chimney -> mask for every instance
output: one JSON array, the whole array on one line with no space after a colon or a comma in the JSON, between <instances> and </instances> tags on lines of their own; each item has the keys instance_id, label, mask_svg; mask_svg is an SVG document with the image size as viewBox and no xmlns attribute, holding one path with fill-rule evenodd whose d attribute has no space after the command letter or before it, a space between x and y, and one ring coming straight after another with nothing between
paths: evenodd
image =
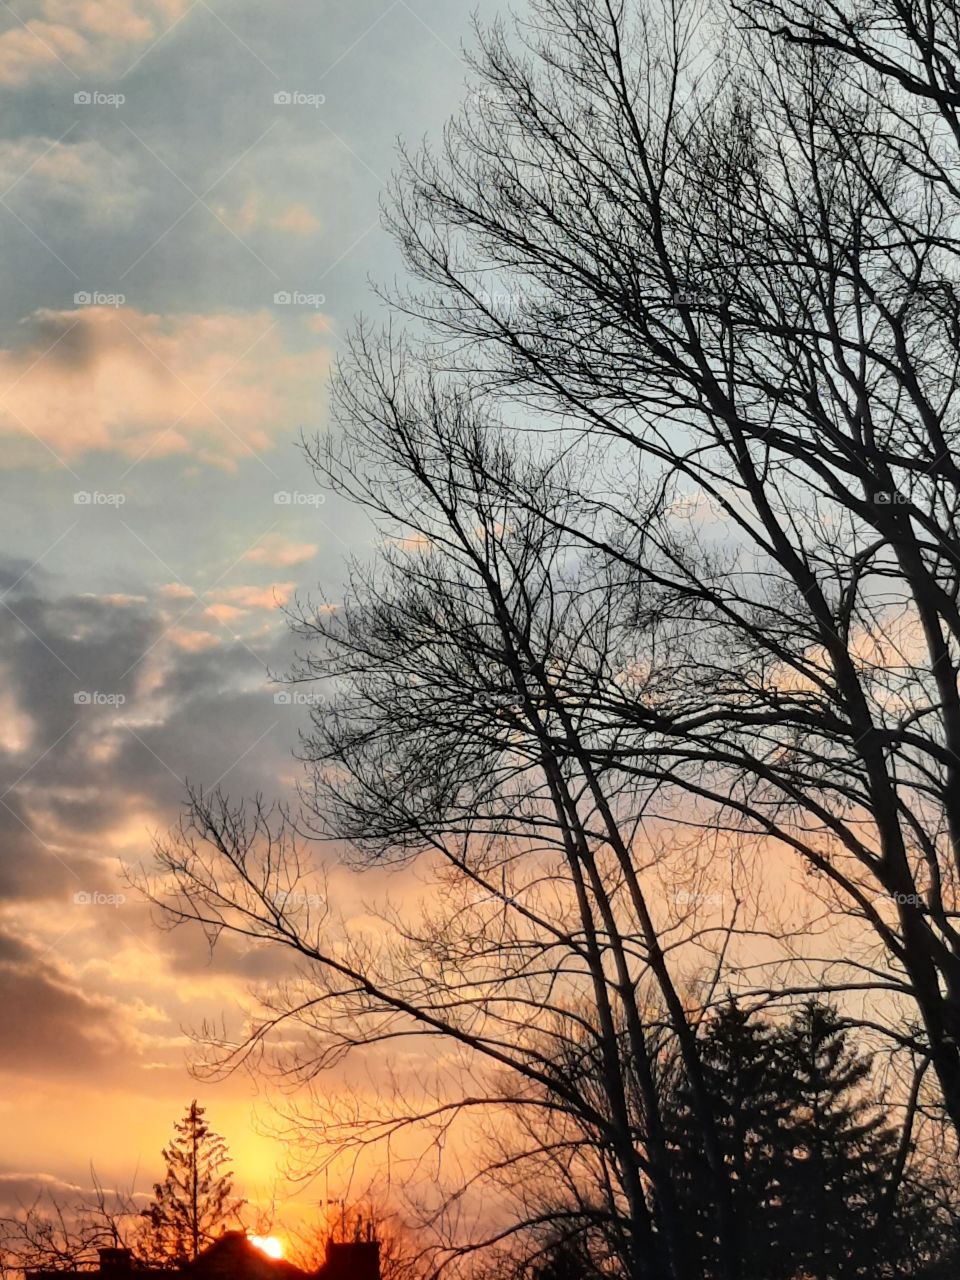
<instances>
[{"instance_id":1,"label":"chimney","mask_svg":"<svg viewBox=\"0 0 960 1280\"><path fill-rule=\"evenodd\" d=\"M353 1241L337 1243L329 1239L326 1250L326 1263L322 1270L323 1280L380 1280L380 1242L372 1239L363 1240L357 1239Z\"/></svg>"},{"instance_id":2,"label":"chimney","mask_svg":"<svg viewBox=\"0 0 960 1280\"><path fill-rule=\"evenodd\" d=\"M98 1249L101 1276L111 1278L128 1276L132 1269L132 1254L129 1249L118 1247L107 1247Z\"/></svg>"}]
</instances>

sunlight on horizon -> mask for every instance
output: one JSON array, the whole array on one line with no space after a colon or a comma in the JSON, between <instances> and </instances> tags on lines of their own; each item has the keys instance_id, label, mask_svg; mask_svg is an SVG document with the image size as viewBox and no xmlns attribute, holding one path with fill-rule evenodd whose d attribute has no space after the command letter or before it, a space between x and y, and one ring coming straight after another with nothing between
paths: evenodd
<instances>
[{"instance_id":1,"label":"sunlight on horizon","mask_svg":"<svg viewBox=\"0 0 960 1280\"><path fill-rule=\"evenodd\" d=\"M284 1250L282 1242L277 1236L250 1236L249 1239L252 1244L268 1256L275 1259L282 1259Z\"/></svg>"}]
</instances>

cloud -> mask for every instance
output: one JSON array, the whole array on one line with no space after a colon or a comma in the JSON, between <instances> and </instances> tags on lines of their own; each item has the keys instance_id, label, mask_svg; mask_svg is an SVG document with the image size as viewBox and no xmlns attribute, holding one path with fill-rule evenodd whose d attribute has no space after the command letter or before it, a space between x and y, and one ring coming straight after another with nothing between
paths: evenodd
<instances>
[{"instance_id":1,"label":"cloud","mask_svg":"<svg viewBox=\"0 0 960 1280\"><path fill-rule=\"evenodd\" d=\"M90 995L73 983L43 951L11 935L0 934L0 1024L5 1029L0 1041L0 1070L16 1070L47 1074L70 1073L90 1067L124 1071L124 1056L131 1054L131 1043L117 1004L98 996Z\"/></svg>"},{"instance_id":2,"label":"cloud","mask_svg":"<svg viewBox=\"0 0 960 1280\"><path fill-rule=\"evenodd\" d=\"M196 629L174 627L167 633L171 641L179 650L185 653L197 654L219 647L221 643L220 638L212 633Z\"/></svg>"},{"instance_id":3,"label":"cloud","mask_svg":"<svg viewBox=\"0 0 960 1280\"><path fill-rule=\"evenodd\" d=\"M171 27L186 11L188 0L30 0L18 10L19 22L0 34L0 85L23 86L34 80L72 73L105 73L121 69L119 59L129 62L131 46L150 44Z\"/></svg>"},{"instance_id":4,"label":"cloud","mask_svg":"<svg viewBox=\"0 0 960 1280\"><path fill-rule=\"evenodd\" d=\"M270 220L269 224L273 229L288 232L294 235L304 236L314 234L321 229L321 223L309 209L302 203L297 202L288 206Z\"/></svg>"},{"instance_id":5,"label":"cloud","mask_svg":"<svg viewBox=\"0 0 960 1280\"><path fill-rule=\"evenodd\" d=\"M124 307L90 306L71 311L37 310L21 326L19 345L0 350L0 382L9 387L0 409L0 434L17 440L40 440L51 453L69 462L90 451L112 451L131 457L190 454L211 465L231 466L239 458L271 449L279 435L288 440L313 410L329 364L323 346L293 355L284 350L280 327L271 313L155 315Z\"/></svg>"},{"instance_id":6,"label":"cloud","mask_svg":"<svg viewBox=\"0 0 960 1280\"><path fill-rule=\"evenodd\" d=\"M230 604L245 610L249 609L274 610L288 601L295 587L293 582L271 584L267 586L257 586L243 585L220 589L211 593L212 598L216 601Z\"/></svg>"},{"instance_id":7,"label":"cloud","mask_svg":"<svg viewBox=\"0 0 960 1280\"><path fill-rule=\"evenodd\" d=\"M272 613L288 602L297 584L290 582L272 584L268 586L237 586L211 591L206 598L212 602L203 610L203 616L227 626L246 618L250 611L255 611Z\"/></svg>"},{"instance_id":8,"label":"cloud","mask_svg":"<svg viewBox=\"0 0 960 1280\"><path fill-rule=\"evenodd\" d=\"M32 19L21 26L15 26L0 34L0 84L7 86L20 86L50 71L61 72L65 70L64 65L81 64L88 55L89 46L83 36L68 27Z\"/></svg>"},{"instance_id":9,"label":"cloud","mask_svg":"<svg viewBox=\"0 0 960 1280\"><path fill-rule=\"evenodd\" d=\"M0 587L7 587L0 616L0 687L3 691L4 734L0 740L0 904L59 904L52 928L63 932L62 908L75 892L115 889L119 858L142 856L149 848L150 834L172 820L182 802L184 777L208 784L232 769L231 780L244 791L262 784L262 771L287 765L287 751L280 740L251 749L277 721L267 670L288 666L290 641L281 622L243 644L190 623L205 607L199 601L178 621L185 605L162 592L153 601L125 592L119 596L57 595L41 575L0 563ZM246 612L275 613L275 603L293 590L291 582L271 585L238 584L211 592L208 600ZM236 769L237 758L250 747L242 769Z\"/></svg>"},{"instance_id":10,"label":"cloud","mask_svg":"<svg viewBox=\"0 0 960 1280\"><path fill-rule=\"evenodd\" d=\"M0 1208L6 1211L14 1211L25 1206L29 1206L40 1197L52 1197L60 1201L66 1198L74 1199L83 1189L78 1185L47 1173L37 1172L33 1173L13 1171L0 1173Z\"/></svg>"},{"instance_id":11,"label":"cloud","mask_svg":"<svg viewBox=\"0 0 960 1280\"><path fill-rule=\"evenodd\" d=\"M244 236L261 229L302 237L316 234L321 228L321 222L305 203L299 201L283 205L270 202L263 192L256 190L247 193L239 207L231 208L226 202L215 205L215 211L225 224L238 235Z\"/></svg>"},{"instance_id":12,"label":"cloud","mask_svg":"<svg viewBox=\"0 0 960 1280\"><path fill-rule=\"evenodd\" d=\"M41 135L26 135L15 139L0 139L0 188L7 192L5 200L15 214L45 238L51 237L53 229L74 223L78 217L89 227L130 225L148 202L148 191L142 176L140 160L129 151L108 148L95 140L54 139Z\"/></svg>"},{"instance_id":13,"label":"cloud","mask_svg":"<svg viewBox=\"0 0 960 1280\"><path fill-rule=\"evenodd\" d=\"M244 554L243 560L250 563L284 568L294 566L312 559L317 554L318 546L311 543L295 542L278 533L272 533L266 535L253 547Z\"/></svg>"}]
</instances>

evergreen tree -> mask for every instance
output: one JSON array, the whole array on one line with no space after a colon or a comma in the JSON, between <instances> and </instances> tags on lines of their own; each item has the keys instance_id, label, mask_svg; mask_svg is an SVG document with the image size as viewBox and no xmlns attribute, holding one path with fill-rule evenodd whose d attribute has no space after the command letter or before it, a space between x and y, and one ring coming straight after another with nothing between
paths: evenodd
<instances>
[{"instance_id":1,"label":"evergreen tree","mask_svg":"<svg viewBox=\"0 0 960 1280\"><path fill-rule=\"evenodd\" d=\"M869 1095L870 1060L848 1044L848 1030L831 1006L812 1001L803 1006L779 1038L780 1063L785 1088L793 1094L793 1106L789 1126L783 1136L784 1171L785 1246L798 1271L814 1280L836 1280L873 1275L891 1250L895 1216L888 1214L887 1183L894 1161L897 1139Z\"/></svg>"},{"instance_id":2,"label":"evergreen tree","mask_svg":"<svg viewBox=\"0 0 960 1280\"><path fill-rule=\"evenodd\" d=\"M810 1001L782 1028L746 1012L731 1001L702 1028L701 1051L732 1186L742 1280L858 1280L863 1277L922 1275L922 1251L937 1249L925 1224L933 1215L935 1189L926 1177L908 1175L891 1196L890 1179L895 1176L897 1137L882 1119L880 1100L870 1090L870 1059L851 1045L850 1032L831 1006ZM665 1113L674 1151L675 1185L688 1244L690 1272L709 1280L720 1273L712 1187L682 1071L665 1090ZM939 1240L947 1237L941 1221L937 1221Z\"/></svg>"},{"instance_id":3,"label":"evergreen tree","mask_svg":"<svg viewBox=\"0 0 960 1280\"><path fill-rule=\"evenodd\" d=\"M730 1167L734 1212L744 1280L775 1280L792 1275L782 1248L782 1133L789 1120L791 1100L777 1071L776 1033L769 1024L746 1013L731 1000L705 1027L701 1049L706 1080L712 1096L725 1163ZM687 1087L680 1076L675 1098L667 1100L668 1125L674 1133L676 1184L693 1271L708 1277L719 1273L717 1230L712 1188Z\"/></svg>"},{"instance_id":4,"label":"evergreen tree","mask_svg":"<svg viewBox=\"0 0 960 1280\"><path fill-rule=\"evenodd\" d=\"M172 1261L180 1263L197 1257L202 1246L214 1239L214 1231L236 1216L243 1202L232 1198L233 1179L228 1167L228 1155L225 1140L210 1128L204 1117L205 1109L194 1100L181 1121L175 1123L175 1138L162 1153L166 1166L166 1174L162 1182L155 1184L153 1201L143 1214L148 1218L160 1252Z\"/></svg>"},{"instance_id":5,"label":"evergreen tree","mask_svg":"<svg viewBox=\"0 0 960 1280\"><path fill-rule=\"evenodd\" d=\"M584 1241L559 1237L549 1246L544 1256L532 1271L532 1280L584 1280L594 1272Z\"/></svg>"}]
</instances>

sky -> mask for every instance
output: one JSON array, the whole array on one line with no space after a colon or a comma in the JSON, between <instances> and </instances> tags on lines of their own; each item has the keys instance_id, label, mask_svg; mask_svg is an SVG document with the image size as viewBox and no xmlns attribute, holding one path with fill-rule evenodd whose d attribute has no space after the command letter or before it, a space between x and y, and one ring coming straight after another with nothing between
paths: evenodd
<instances>
[{"instance_id":1,"label":"sky","mask_svg":"<svg viewBox=\"0 0 960 1280\"><path fill-rule=\"evenodd\" d=\"M103 1181L146 1189L161 1173L159 1151L194 1095L230 1145L242 1191L255 1196L273 1191L280 1148L263 1133L270 1107L248 1079L200 1085L187 1072L190 1026L242 1008L249 983L280 975L273 957L226 948L212 957L196 934L160 932L120 872L144 859L178 815L186 780L243 794L287 795L298 777L293 753L305 708L277 700L270 674L284 670L293 652L280 606L319 586L335 601L347 554L368 550L370 533L360 515L317 488L296 441L325 429L326 382L333 357L357 314L377 311L368 281L390 280L401 268L378 208L402 137L414 143L439 129L464 96L467 71L459 53L474 12L489 19L504 7L491 0L0 0L0 599L0 1214L29 1200L41 1186L64 1192L88 1185L91 1161ZM310 1212L301 1190L290 1212Z\"/></svg>"}]
</instances>

